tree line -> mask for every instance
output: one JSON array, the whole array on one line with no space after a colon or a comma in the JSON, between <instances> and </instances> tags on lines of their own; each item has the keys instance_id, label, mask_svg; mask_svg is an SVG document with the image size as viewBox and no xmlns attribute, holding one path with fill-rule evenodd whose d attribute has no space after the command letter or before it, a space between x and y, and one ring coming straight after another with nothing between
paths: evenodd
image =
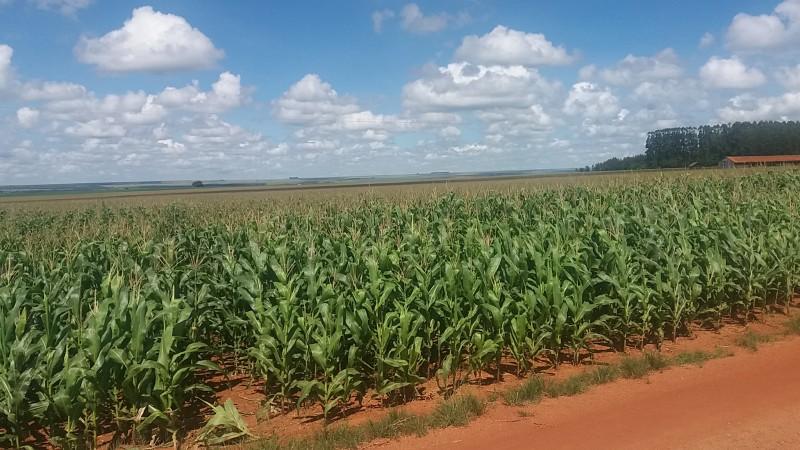
<instances>
[{"instance_id":1,"label":"tree line","mask_svg":"<svg viewBox=\"0 0 800 450\"><path fill-rule=\"evenodd\" d=\"M714 166L727 156L800 155L800 122L794 121L781 122L777 121L763 121L761 122L742 122L694 127L669 128L648 132L644 154L620 158L613 158L590 167L594 171L633 170L641 169L676 168L694 166Z\"/></svg>"}]
</instances>

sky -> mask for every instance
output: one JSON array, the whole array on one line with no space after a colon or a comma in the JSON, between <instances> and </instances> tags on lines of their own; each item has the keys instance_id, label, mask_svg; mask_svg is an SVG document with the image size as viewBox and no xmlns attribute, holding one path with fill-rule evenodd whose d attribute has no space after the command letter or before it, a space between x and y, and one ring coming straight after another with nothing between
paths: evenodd
<instances>
[{"instance_id":1,"label":"sky","mask_svg":"<svg viewBox=\"0 0 800 450\"><path fill-rule=\"evenodd\" d=\"M142 3L119 0L0 0L0 185L145 180L241 179L408 174L429 172L572 168L642 152L648 130L750 120L800 120L800 0L652 1L518 1L490 0L410 2L381 0L321 1L235 1L185 0Z\"/></svg>"}]
</instances>

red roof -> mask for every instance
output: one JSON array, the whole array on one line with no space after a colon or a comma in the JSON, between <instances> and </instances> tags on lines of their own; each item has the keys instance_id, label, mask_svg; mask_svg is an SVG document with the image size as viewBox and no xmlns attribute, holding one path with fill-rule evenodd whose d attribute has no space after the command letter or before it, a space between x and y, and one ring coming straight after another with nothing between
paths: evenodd
<instances>
[{"instance_id":1,"label":"red roof","mask_svg":"<svg viewBox=\"0 0 800 450\"><path fill-rule=\"evenodd\" d=\"M748 164L771 163L795 162L800 163L800 155L771 155L769 156L729 156L725 158L735 164Z\"/></svg>"}]
</instances>

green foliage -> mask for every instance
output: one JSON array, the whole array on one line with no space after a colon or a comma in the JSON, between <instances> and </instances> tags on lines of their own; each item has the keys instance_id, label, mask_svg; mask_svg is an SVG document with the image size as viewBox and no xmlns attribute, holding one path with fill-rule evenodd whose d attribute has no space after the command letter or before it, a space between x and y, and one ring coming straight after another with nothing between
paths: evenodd
<instances>
[{"instance_id":1,"label":"green foliage","mask_svg":"<svg viewBox=\"0 0 800 450\"><path fill-rule=\"evenodd\" d=\"M214 413L202 430L198 436L197 440L207 445L215 445L226 444L247 437L252 437L246 424L231 400L227 399L223 406L213 405L209 404Z\"/></svg>"}]
</instances>

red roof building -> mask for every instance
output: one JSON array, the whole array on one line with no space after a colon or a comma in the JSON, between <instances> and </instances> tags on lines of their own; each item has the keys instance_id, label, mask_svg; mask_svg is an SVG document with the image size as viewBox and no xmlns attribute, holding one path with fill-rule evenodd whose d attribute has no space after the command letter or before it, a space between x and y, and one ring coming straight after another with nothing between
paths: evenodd
<instances>
[{"instance_id":1,"label":"red roof building","mask_svg":"<svg viewBox=\"0 0 800 450\"><path fill-rule=\"evenodd\" d=\"M722 160L718 165L722 168L756 167L771 166L800 165L800 155L771 155L769 156L729 156Z\"/></svg>"}]
</instances>

